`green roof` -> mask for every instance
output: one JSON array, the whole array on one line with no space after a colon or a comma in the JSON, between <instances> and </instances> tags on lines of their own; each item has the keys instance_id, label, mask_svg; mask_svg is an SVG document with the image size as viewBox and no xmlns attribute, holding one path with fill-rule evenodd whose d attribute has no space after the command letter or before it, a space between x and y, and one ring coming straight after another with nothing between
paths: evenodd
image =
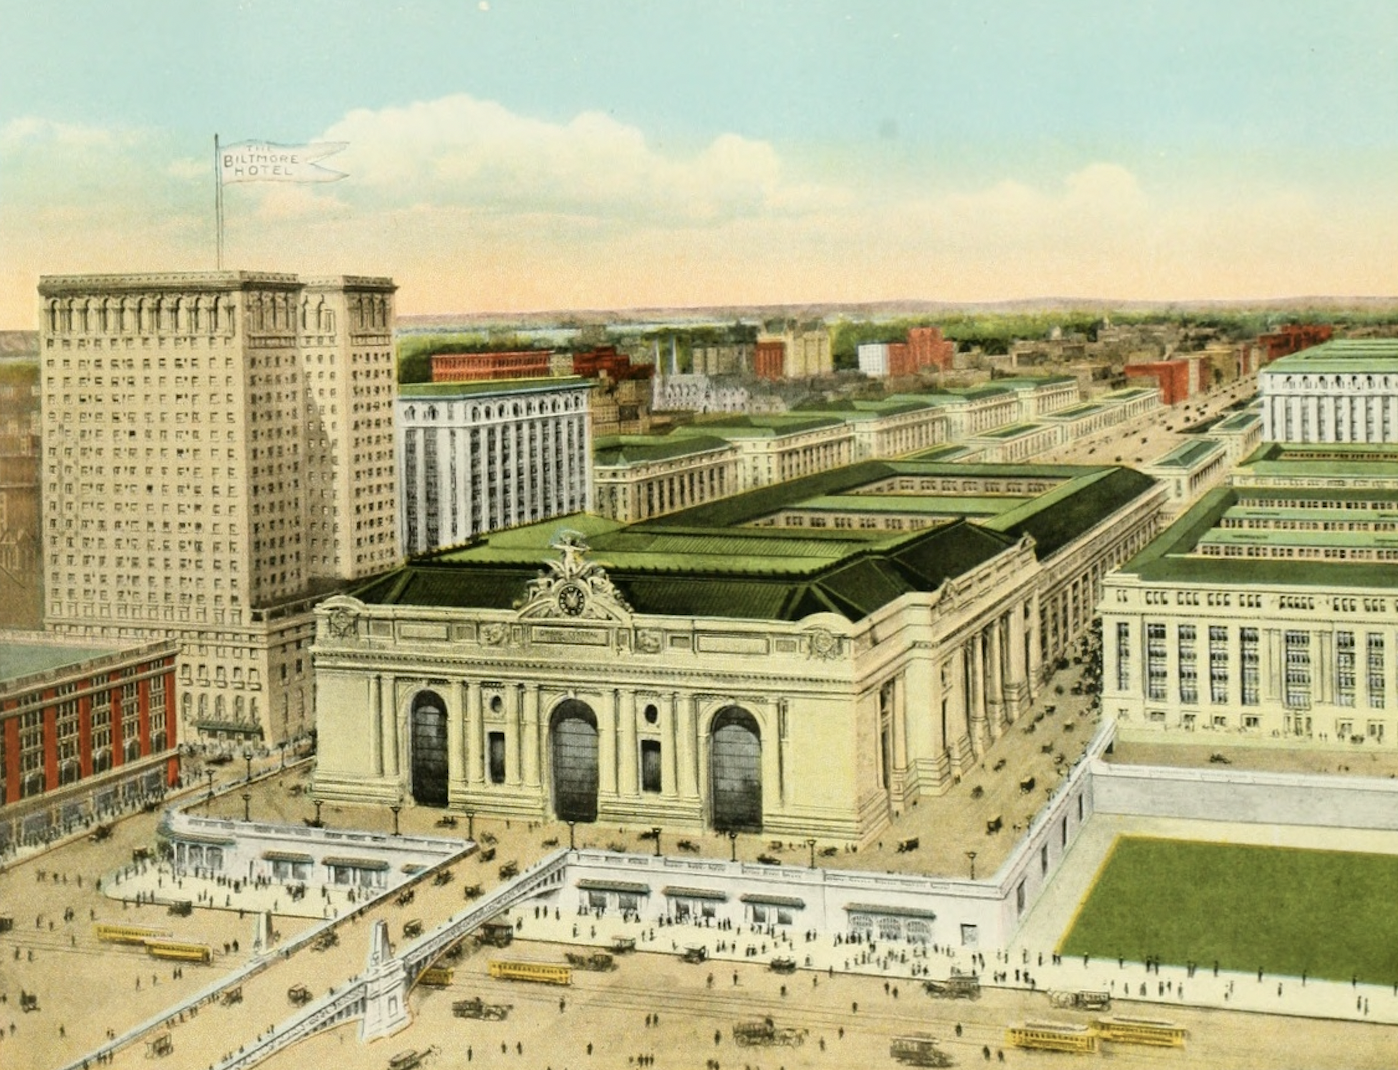
<instances>
[{"instance_id":1,"label":"green roof","mask_svg":"<svg viewBox=\"0 0 1398 1070\"><path fill-rule=\"evenodd\" d=\"M672 435L714 435L725 438L772 437L802 433L841 425L844 421L838 416L808 415L798 414L748 415L738 414L703 421L675 428Z\"/></svg>"},{"instance_id":2,"label":"green roof","mask_svg":"<svg viewBox=\"0 0 1398 1070\"><path fill-rule=\"evenodd\" d=\"M399 400L409 400L415 398L445 398L486 394L521 393L594 386L596 382L583 376L566 376L401 384L398 389Z\"/></svg>"},{"instance_id":3,"label":"green roof","mask_svg":"<svg viewBox=\"0 0 1398 1070\"><path fill-rule=\"evenodd\" d=\"M1045 415L1041 418L1054 420L1073 419L1102 412L1107 408L1096 402L1083 402L1064 409L1057 410Z\"/></svg>"},{"instance_id":4,"label":"green roof","mask_svg":"<svg viewBox=\"0 0 1398 1070\"><path fill-rule=\"evenodd\" d=\"M919 461L952 461L973 454L980 454L981 450L971 448L959 443L946 443L906 456L904 460Z\"/></svg>"},{"instance_id":5,"label":"green roof","mask_svg":"<svg viewBox=\"0 0 1398 1070\"><path fill-rule=\"evenodd\" d=\"M1163 456L1149 463L1149 467L1190 468L1211 454L1220 450L1223 446L1216 441L1205 438L1184 443L1176 447Z\"/></svg>"},{"instance_id":6,"label":"green roof","mask_svg":"<svg viewBox=\"0 0 1398 1070\"><path fill-rule=\"evenodd\" d=\"M999 386L1008 386L1014 389L1032 389L1053 384L1076 383L1076 377L1069 375L1060 374L1045 376L1018 376L992 379L991 384Z\"/></svg>"},{"instance_id":7,"label":"green roof","mask_svg":"<svg viewBox=\"0 0 1398 1070\"><path fill-rule=\"evenodd\" d=\"M79 664L83 662L118 653L121 647L92 647L53 643L0 642L0 682L9 681L22 677Z\"/></svg>"},{"instance_id":8,"label":"green roof","mask_svg":"<svg viewBox=\"0 0 1398 1070\"><path fill-rule=\"evenodd\" d=\"M905 395L880 399L841 399L830 401L806 401L789 411L802 414L822 414L835 416L841 419L872 419L924 410L934 407L932 402L925 398L912 398Z\"/></svg>"},{"instance_id":9,"label":"green roof","mask_svg":"<svg viewBox=\"0 0 1398 1070\"><path fill-rule=\"evenodd\" d=\"M1145 387L1125 387L1098 396L1094 400L1100 403L1134 400L1141 397L1158 393L1158 389Z\"/></svg>"},{"instance_id":10,"label":"green roof","mask_svg":"<svg viewBox=\"0 0 1398 1070\"><path fill-rule=\"evenodd\" d=\"M1398 373L1398 339L1343 339L1328 342L1282 357L1261 369L1262 374L1270 376L1298 373L1326 374L1343 373Z\"/></svg>"},{"instance_id":11,"label":"green roof","mask_svg":"<svg viewBox=\"0 0 1398 1070\"><path fill-rule=\"evenodd\" d=\"M1044 425L1037 423L1023 423L1008 425L982 432L972 436L974 440L982 440L986 439L1005 440L1019 437L1044 430Z\"/></svg>"},{"instance_id":12,"label":"green roof","mask_svg":"<svg viewBox=\"0 0 1398 1070\"><path fill-rule=\"evenodd\" d=\"M1237 466L1239 472L1265 476L1325 477L1398 477L1398 444L1303 444L1264 443Z\"/></svg>"},{"instance_id":13,"label":"green roof","mask_svg":"<svg viewBox=\"0 0 1398 1070\"><path fill-rule=\"evenodd\" d=\"M1197 503L1119 570L1123 573L1138 576L1143 582L1186 583L1232 587L1254 585L1289 585L1334 588L1398 588L1398 569L1388 563L1201 556L1192 551L1214 530L1225 513L1239 503L1239 492L1229 486L1208 490ZM1296 488L1299 493L1317 493L1306 488Z\"/></svg>"},{"instance_id":14,"label":"green roof","mask_svg":"<svg viewBox=\"0 0 1398 1070\"><path fill-rule=\"evenodd\" d=\"M716 436L694 435L638 436L606 436L596 440L594 448L594 462L596 467L615 467L649 463L716 450L733 448L728 440Z\"/></svg>"},{"instance_id":15,"label":"green roof","mask_svg":"<svg viewBox=\"0 0 1398 1070\"><path fill-rule=\"evenodd\" d=\"M622 595L637 612L749 619L795 620L825 610L856 620L906 593L933 590L1031 535L1043 559L1155 485L1153 480L1127 468L1048 465L976 465L870 461L742 494L629 526L584 513L490 534L468 545L415 558L405 567L367 582L352 593L368 603L509 608L524 596L527 584L556 553L550 548L560 530L578 530L588 539L591 559L601 563ZM949 517L945 523L914 532L745 526L785 508L825 507L827 500L853 510L886 508ZM898 476L1053 480L1054 487L1040 495L962 495L912 491L901 494L857 495L858 488ZM967 520L979 507L999 514L986 522Z\"/></svg>"},{"instance_id":16,"label":"green roof","mask_svg":"<svg viewBox=\"0 0 1398 1070\"><path fill-rule=\"evenodd\" d=\"M1200 538L1198 545L1214 544L1291 546L1298 547L1316 546L1321 547L1398 548L1398 533L1378 533L1370 531L1323 531L1288 529L1249 529L1223 528L1209 531Z\"/></svg>"},{"instance_id":17,"label":"green roof","mask_svg":"<svg viewBox=\"0 0 1398 1070\"><path fill-rule=\"evenodd\" d=\"M787 509L832 512L934 516L994 516L1035 499L1029 497L1012 495L975 496L944 494L873 494L857 493L813 497L790 505Z\"/></svg>"}]
</instances>

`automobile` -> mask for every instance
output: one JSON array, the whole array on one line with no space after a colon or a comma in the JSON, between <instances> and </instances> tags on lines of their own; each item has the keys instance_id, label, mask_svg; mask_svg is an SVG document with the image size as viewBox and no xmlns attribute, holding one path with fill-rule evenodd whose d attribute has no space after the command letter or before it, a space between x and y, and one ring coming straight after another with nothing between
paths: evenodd
<instances>
[{"instance_id":1,"label":"automobile","mask_svg":"<svg viewBox=\"0 0 1398 1070\"><path fill-rule=\"evenodd\" d=\"M288 989L287 994L288 999L294 1006L301 1006L311 1001L313 995L308 988L303 984L295 984Z\"/></svg>"},{"instance_id":2,"label":"automobile","mask_svg":"<svg viewBox=\"0 0 1398 1070\"><path fill-rule=\"evenodd\" d=\"M708 956L707 948L700 946L687 946L681 954L681 960L686 963L693 964L700 964L707 960Z\"/></svg>"}]
</instances>

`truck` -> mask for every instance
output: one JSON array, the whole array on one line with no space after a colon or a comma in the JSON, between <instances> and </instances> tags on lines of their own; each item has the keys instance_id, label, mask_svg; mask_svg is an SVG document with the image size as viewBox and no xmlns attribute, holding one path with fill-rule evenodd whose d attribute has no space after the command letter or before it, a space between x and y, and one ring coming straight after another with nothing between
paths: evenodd
<instances>
[{"instance_id":1,"label":"truck","mask_svg":"<svg viewBox=\"0 0 1398 1070\"><path fill-rule=\"evenodd\" d=\"M926 1067L948 1067L954 1064L950 1055L939 1047L937 1038L928 1033L915 1033L893 1038L890 1047L890 1055L894 1060L911 1066Z\"/></svg>"},{"instance_id":2,"label":"truck","mask_svg":"<svg viewBox=\"0 0 1398 1070\"><path fill-rule=\"evenodd\" d=\"M486 1004L481 997L473 997L469 999L454 1001L452 1005L452 1012L455 1017L472 1019L489 1020L505 1020L512 1008L512 1004Z\"/></svg>"},{"instance_id":3,"label":"truck","mask_svg":"<svg viewBox=\"0 0 1398 1070\"><path fill-rule=\"evenodd\" d=\"M980 999L980 982L974 974L966 974L953 967L949 977L944 980L930 979L924 982L924 988L927 994L934 998L965 999Z\"/></svg>"},{"instance_id":4,"label":"truck","mask_svg":"<svg viewBox=\"0 0 1398 1070\"><path fill-rule=\"evenodd\" d=\"M613 956L605 952L598 951L584 954L574 953L565 953L565 958L569 964L576 968L597 972L604 972L613 970L617 968Z\"/></svg>"},{"instance_id":5,"label":"truck","mask_svg":"<svg viewBox=\"0 0 1398 1070\"><path fill-rule=\"evenodd\" d=\"M792 1027L777 1027L772 1016L735 1023L732 1030L734 1041L741 1046L766 1046L779 1045L796 1047L802 1045L808 1030Z\"/></svg>"}]
</instances>

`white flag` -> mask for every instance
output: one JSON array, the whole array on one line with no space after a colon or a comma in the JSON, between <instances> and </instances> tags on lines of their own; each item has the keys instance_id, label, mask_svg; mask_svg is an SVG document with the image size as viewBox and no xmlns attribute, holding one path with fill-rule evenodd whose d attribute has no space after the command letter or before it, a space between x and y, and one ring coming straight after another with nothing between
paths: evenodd
<instances>
[{"instance_id":1,"label":"white flag","mask_svg":"<svg viewBox=\"0 0 1398 1070\"><path fill-rule=\"evenodd\" d=\"M345 173L320 166L316 161L345 149L347 142L324 142L301 145L282 145L258 141L245 142L219 147L218 173L223 184L257 181L300 182L332 182L346 177Z\"/></svg>"}]
</instances>

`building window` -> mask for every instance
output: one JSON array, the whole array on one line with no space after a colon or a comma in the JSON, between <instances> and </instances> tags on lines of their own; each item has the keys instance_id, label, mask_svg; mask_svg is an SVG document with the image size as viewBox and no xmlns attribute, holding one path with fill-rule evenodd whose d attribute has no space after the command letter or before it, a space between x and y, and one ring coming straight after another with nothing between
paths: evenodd
<instances>
[{"instance_id":1,"label":"building window","mask_svg":"<svg viewBox=\"0 0 1398 1070\"><path fill-rule=\"evenodd\" d=\"M1285 661L1284 705L1293 708L1310 708L1310 633L1303 631L1286 631L1284 635Z\"/></svg>"},{"instance_id":2,"label":"building window","mask_svg":"<svg viewBox=\"0 0 1398 1070\"><path fill-rule=\"evenodd\" d=\"M1118 691L1125 691L1129 687L1130 667L1130 627L1128 622L1122 621L1117 623L1116 632L1117 686Z\"/></svg>"},{"instance_id":3,"label":"building window","mask_svg":"<svg viewBox=\"0 0 1398 1070\"><path fill-rule=\"evenodd\" d=\"M1356 664L1354 634L1350 632L1336 632L1336 692L1335 701L1338 706L1350 707L1355 706Z\"/></svg>"},{"instance_id":4,"label":"building window","mask_svg":"<svg viewBox=\"0 0 1398 1070\"><path fill-rule=\"evenodd\" d=\"M1242 685L1241 700L1243 705L1258 705L1260 700L1259 645L1259 633L1257 628L1240 628L1240 655L1242 674Z\"/></svg>"},{"instance_id":5,"label":"building window","mask_svg":"<svg viewBox=\"0 0 1398 1070\"><path fill-rule=\"evenodd\" d=\"M19 769L21 777L21 798L39 794L44 790L43 773L43 714L41 710L34 710L21 715L19 735Z\"/></svg>"},{"instance_id":6,"label":"building window","mask_svg":"<svg viewBox=\"0 0 1398 1070\"><path fill-rule=\"evenodd\" d=\"M504 783L506 776L505 747L505 734L501 732L489 732L488 737L488 761L490 782L496 784Z\"/></svg>"},{"instance_id":7,"label":"building window","mask_svg":"<svg viewBox=\"0 0 1398 1070\"><path fill-rule=\"evenodd\" d=\"M1198 676L1196 654L1196 627L1191 624L1178 625L1179 693L1181 702L1191 704L1198 702Z\"/></svg>"},{"instance_id":8,"label":"building window","mask_svg":"<svg viewBox=\"0 0 1398 1070\"><path fill-rule=\"evenodd\" d=\"M643 740L640 744L642 791L658 793L662 790L661 763L661 745L659 741L653 740Z\"/></svg>"},{"instance_id":9,"label":"building window","mask_svg":"<svg viewBox=\"0 0 1398 1070\"><path fill-rule=\"evenodd\" d=\"M1371 708L1383 708L1385 704L1385 672L1384 639L1382 633L1367 633L1367 681L1368 703Z\"/></svg>"},{"instance_id":10,"label":"building window","mask_svg":"<svg viewBox=\"0 0 1398 1070\"><path fill-rule=\"evenodd\" d=\"M1147 624L1147 648L1146 652L1147 666L1147 696L1153 700L1162 700L1166 697L1168 685L1166 642L1166 625L1159 623Z\"/></svg>"},{"instance_id":11,"label":"building window","mask_svg":"<svg viewBox=\"0 0 1398 1070\"><path fill-rule=\"evenodd\" d=\"M1210 697L1212 704L1222 704L1228 702L1228 667L1227 628L1212 625L1209 629L1209 651Z\"/></svg>"}]
</instances>

